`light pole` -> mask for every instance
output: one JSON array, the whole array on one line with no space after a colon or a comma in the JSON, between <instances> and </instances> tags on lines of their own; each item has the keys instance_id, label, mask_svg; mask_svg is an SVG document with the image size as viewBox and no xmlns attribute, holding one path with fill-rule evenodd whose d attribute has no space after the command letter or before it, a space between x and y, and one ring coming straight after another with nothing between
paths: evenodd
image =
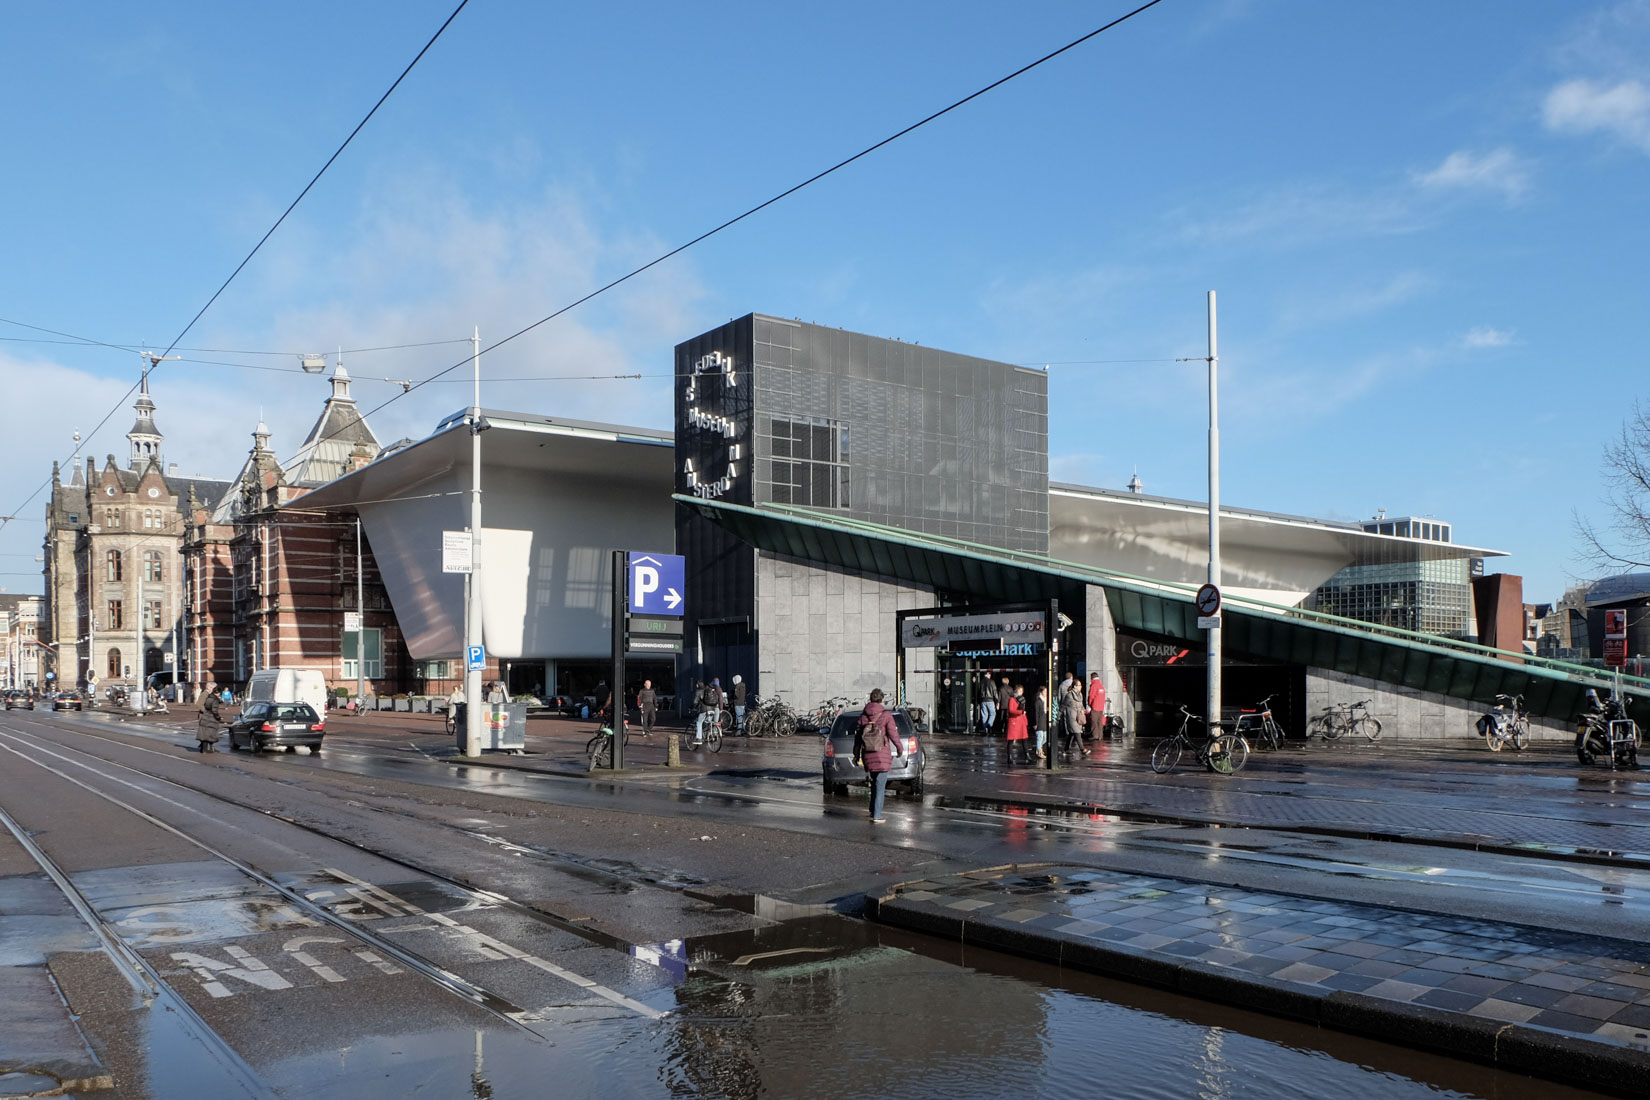
<instances>
[{"instance_id":1,"label":"light pole","mask_svg":"<svg viewBox=\"0 0 1650 1100\"><path fill-rule=\"evenodd\" d=\"M1219 589L1221 579L1219 520L1219 468L1218 363L1216 327L1216 293L1212 290L1207 294L1209 430L1208 436L1209 556L1208 583ZM1213 626L1208 631L1208 646L1207 721L1206 732L1214 733L1221 716L1222 692L1222 635L1218 612Z\"/></svg>"},{"instance_id":2,"label":"light pole","mask_svg":"<svg viewBox=\"0 0 1650 1100\"><path fill-rule=\"evenodd\" d=\"M482 669L470 667L469 656L473 647L484 645L481 610L482 556L481 442L480 435L485 428L480 406L479 329L477 325L472 338L473 399L468 418L471 439L472 481L470 510L471 568L467 590L464 643L466 664L465 683L466 711L464 750L465 757L480 756L482 720Z\"/></svg>"}]
</instances>

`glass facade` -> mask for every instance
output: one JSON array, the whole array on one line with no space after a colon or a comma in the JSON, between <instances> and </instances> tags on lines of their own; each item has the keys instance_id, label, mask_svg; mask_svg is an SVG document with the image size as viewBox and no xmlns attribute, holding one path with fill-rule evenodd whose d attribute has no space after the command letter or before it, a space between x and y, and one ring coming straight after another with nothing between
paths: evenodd
<instances>
[{"instance_id":1,"label":"glass facade","mask_svg":"<svg viewBox=\"0 0 1650 1100\"><path fill-rule=\"evenodd\" d=\"M1343 569L1308 596L1303 607L1358 620L1459 639L1471 633L1471 601L1468 559L1408 562L1353 566Z\"/></svg>"}]
</instances>

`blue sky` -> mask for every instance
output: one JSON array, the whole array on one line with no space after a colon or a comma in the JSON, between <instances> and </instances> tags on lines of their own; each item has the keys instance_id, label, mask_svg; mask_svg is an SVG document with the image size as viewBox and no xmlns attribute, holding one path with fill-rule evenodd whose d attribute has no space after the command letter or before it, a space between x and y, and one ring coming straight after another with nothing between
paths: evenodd
<instances>
[{"instance_id":1,"label":"blue sky","mask_svg":"<svg viewBox=\"0 0 1650 1100\"><path fill-rule=\"evenodd\" d=\"M1225 502L1341 519L1420 513L1454 522L1458 541L1511 551L1497 566L1524 575L1527 599L1552 599L1588 569L1572 530L1572 511L1601 516L1600 448L1646 388L1643 343L1650 166L1650 3L1459 2L1426 5L1280 0L1170 0L488 357L485 404L666 427L673 343L753 309L1050 369L1052 476L1119 488L1136 469L1150 493L1203 497L1205 404L1201 365L1146 361L1204 354L1204 292L1219 291ZM1125 4L548 5L475 0L186 340L184 356L152 382L168 458L191 474L232 477L262 414L283 456L297 447L328 391L287 353L504 336L659 253L1129 9ZM0 270L0 317L120 344L166 347L450 11L450 1L256 6L12 4L0 88L6 110L8 261ZM39 591L37 568L43 499L24 500L136 379L138 358L125 350L30 342L43 334L0 323L0 383L12 409L6 432L0 588ZM456 343L345 356L368 409L468 353ZM439 382L372 415L380 438L418 437L467 399L465 385ZM84 452L125 456L123 405ZM503 382L499 378L634 373L642 379Z\"/></svg>"}]
</instances>

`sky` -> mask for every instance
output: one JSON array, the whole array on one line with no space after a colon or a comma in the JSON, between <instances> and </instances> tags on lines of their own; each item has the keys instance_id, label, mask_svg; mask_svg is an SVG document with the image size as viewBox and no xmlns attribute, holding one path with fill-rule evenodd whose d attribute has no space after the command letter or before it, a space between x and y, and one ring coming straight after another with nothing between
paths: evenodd
<instances>
[{"instance_id":1,"label":"sky","mask_svg":"<svg viewBox=\"0 0 1650 1100\"><path fill-rule=\"evenodd\" d=\"M1420 514L1453 523L1456 541L1509 552L1488 568L1523 575L1526 600L1551 600L1598 569L1584 557L1575 517L1608 520L1602 451L1650 385L1641 333L1650 265L1650 0L1415 4L1305 0L1168 0L483 357L484 406L669 428L673 345L752 310L1049 369L1051 478L1120 489L1136 472L1150 494L1205 499L1207 395L1206 355L1206 292L1218 292L1223 503L1340 520ZM1132 9L1134 2L555 5L472 0L262 249L180 341L184 328L452 11L455 1L69 4L10 3L0 87L9 169L2 179L8 263L0 264L0 464L0 590L36 593L50 463L125 455L140 349L182 348L151 377L166 459L190 476L233 478L262 416L285 459L314 423L330 386L299 371L299 353L342 354L379 439L419 438L469 400L469 336L490 345L732 217ZM459 369L400 398L402 384Z\"/></svg>"}]
</instances>

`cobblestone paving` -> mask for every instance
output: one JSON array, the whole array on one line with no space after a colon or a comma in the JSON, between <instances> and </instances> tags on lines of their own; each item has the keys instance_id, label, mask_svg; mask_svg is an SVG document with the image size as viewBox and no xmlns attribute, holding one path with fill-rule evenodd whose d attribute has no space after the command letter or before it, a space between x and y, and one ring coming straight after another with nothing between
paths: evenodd
<instances>
[{"instance_id":1,"label":"cobblestone paving","mask_svg":"<svg viewBox=\"0 0 1650 1100\"><path fill-rule=\"evenodd\" d=\"M1014 925L1034 935L1040 931L1201 962L1329 991L1342 990L1474 1016L1614 1040L1650 1052L1650 949L1629 942L1487 922L1073 867L978 871L901 885L893 897L948 909L968 920Z\"/></svg>"}]
</instances>

